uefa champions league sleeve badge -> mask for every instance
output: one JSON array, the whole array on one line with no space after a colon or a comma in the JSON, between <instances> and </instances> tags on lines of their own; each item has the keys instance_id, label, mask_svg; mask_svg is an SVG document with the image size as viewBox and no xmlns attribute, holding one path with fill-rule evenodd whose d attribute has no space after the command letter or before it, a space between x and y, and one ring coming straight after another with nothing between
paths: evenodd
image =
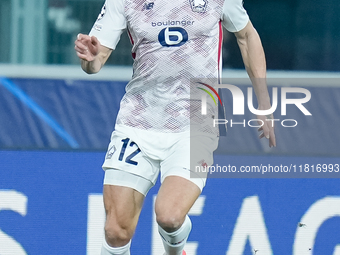
<instances>
[{"instance_id":1,"label":"uefa champions league sleeve badge","mask_svg":"<svg viewBox=\"0 0 340 255\"><path fill-rule=\"evenodd\" d=\"M101 20L104 16L106 12L106 5L105 3L101 10L101 13L98 15L97 20L97 21Z\"/></svg>"}]
</instances>

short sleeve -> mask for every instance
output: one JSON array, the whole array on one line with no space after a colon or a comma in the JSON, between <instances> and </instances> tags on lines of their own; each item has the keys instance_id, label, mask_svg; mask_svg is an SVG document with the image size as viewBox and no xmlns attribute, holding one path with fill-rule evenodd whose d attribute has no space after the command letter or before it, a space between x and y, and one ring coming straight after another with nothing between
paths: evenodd
<instances>
[{"instance_id":1,"label":"short sleeve","mask_svg":"<svg viewBox=\"0 0 340 255\"><path fill-rule=\"evenodd\" d=\"M243 6L243 1L241 0L225 0L223 7L222 22L223 25L228 31L233 32L237 32L241 30L247 25L249 21L249 17L246 11Z\"/></svg>"},{"instance_id":2,"label":"short sleeve","mask_svg":"<svg viewBox=\"0 0 340 255\"><path fill-rule=\"evenodd\" d=\"M127 24L124 12L124 0L106 0L106 1L96 21L91 30L89 35L97 37L99 41L102 45L107 47L114 50L119 41L122 33L126 28Z\"/></svg>"}]
</instances>

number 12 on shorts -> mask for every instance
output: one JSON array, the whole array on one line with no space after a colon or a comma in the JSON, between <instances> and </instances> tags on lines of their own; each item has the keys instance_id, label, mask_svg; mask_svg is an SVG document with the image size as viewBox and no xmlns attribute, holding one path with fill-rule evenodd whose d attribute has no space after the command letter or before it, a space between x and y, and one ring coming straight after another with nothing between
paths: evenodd
<instances>
[{"instance_id":1,"label":"number 12 on shorts","mask_svg":"<svg viewBox=\"0 0 340 255\"><path fill-rule=\"evenodd\" d=\"M136 156L137 154L141 152L141 151L136 143L132 141L130 143L130 139L128 138L120 140L123 142L123 143L119 156L118 160L121 161L123 161L124 156L126 149L128 145L128 143L130 147L134 147L132 146L136 145L137 149L130 154L125 158L125 162L129 164L136 165L138 165L138 162L132 160L132 158Z\"/></svg>"}]
</instances>

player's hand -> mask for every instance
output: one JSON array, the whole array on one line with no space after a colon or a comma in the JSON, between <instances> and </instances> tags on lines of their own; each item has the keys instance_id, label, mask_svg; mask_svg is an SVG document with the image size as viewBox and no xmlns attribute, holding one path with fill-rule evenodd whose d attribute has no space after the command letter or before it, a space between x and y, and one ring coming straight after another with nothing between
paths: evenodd
<instances>
[{"instance_id":1,"label":"player's hand","mask_svg":"<svg viewBox=\"0 0 340 255\"><path fill-rule=\"evenodd\" d=\"M99 53L100 43L96 37L82 34L78 34L77 39L75 42L75 48L77 55L80 59L85 60L90 62L93 61L98 54Z\"/></svg>"},{"instance_id":2,"label":"player's hand","mask_svg":"<svg viewBox=\"0 0 340 255\"><path fill-rule=\"evenodd\" d=\"M264 137L268 139L269 141L269 147L276 147L276 140L274 130L274 119L273 114L269 114L271 115L262 116L264 115L258 115L257 118L258 119L263 121L263 123L259 121L258 120L259 125L260 125L264 124L257 130L262 133L260 133L259 138L261 139Z\"/></svg>"}]
</instances>

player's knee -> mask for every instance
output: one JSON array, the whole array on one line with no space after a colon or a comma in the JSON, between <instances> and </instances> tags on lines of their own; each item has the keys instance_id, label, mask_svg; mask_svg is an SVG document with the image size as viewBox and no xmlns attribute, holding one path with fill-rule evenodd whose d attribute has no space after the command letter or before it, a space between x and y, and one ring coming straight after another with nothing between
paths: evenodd
<instances>
[{"instance_id":1,"label":"player's knee","mask_svg":"<svg viewBox=\"0 0 340 255\"><path fill-rule=\"evenodd\" d=\"M180 228L183 223L185 219L185 215L181 215L181 213L177 211L156 211L156 220L159 226L168 232L173 232Z\"/></svg>"},{"instance_id":2,"label":"player's knee","mask_svg":"<svg viewBox=\"0 0 340 255\"><path fill-rule=\"evenodd\" d=\"M133 235L133 230L130 228L116 224L114 225L106 225L105 228L105 234L106 240L109 245L113 247L118 247L126 245L131 239Z\"/></svg>"}]
</instances>

